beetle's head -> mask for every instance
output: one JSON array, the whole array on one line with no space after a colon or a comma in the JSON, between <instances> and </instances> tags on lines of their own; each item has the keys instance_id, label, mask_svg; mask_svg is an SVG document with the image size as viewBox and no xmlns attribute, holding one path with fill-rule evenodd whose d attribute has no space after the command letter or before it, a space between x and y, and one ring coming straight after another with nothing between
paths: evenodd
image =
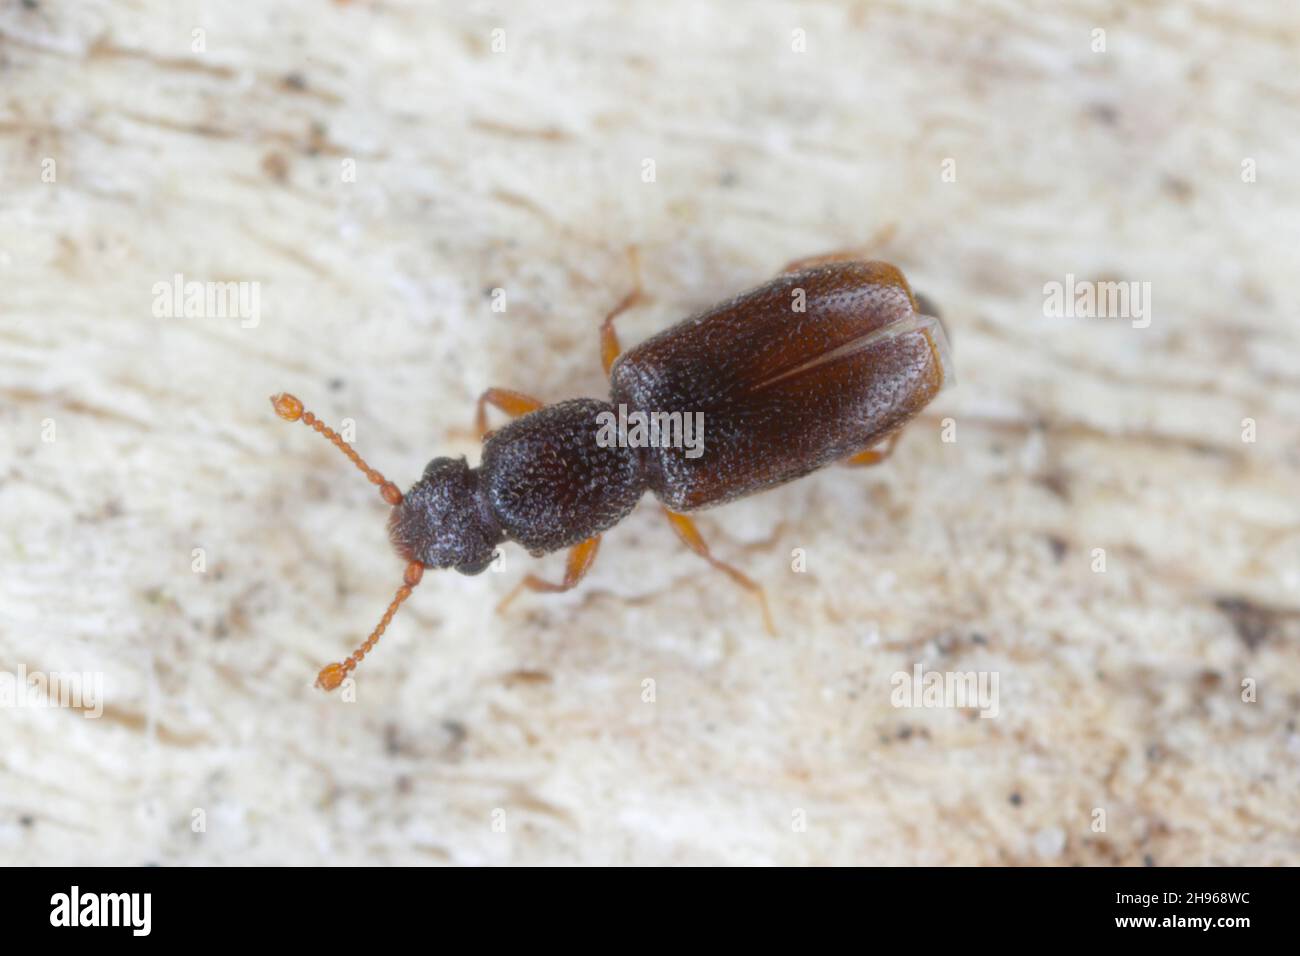
<instances>
[{"instance_id":1,"label":"beetle's head","mask_svg":"<svg viewBox=\"0 0 1300 956\"><path fill-rule=\"evenodd\" d=\"M487 507L483 507L477 471L469 468L465 460L440 457L432 460L426 467L421 479L407 491L389 517L389 535L394 547L403 558L431 568L453 568L466 576L481 573L491 564L503 535Z\"/></svg>"}]
</instances>

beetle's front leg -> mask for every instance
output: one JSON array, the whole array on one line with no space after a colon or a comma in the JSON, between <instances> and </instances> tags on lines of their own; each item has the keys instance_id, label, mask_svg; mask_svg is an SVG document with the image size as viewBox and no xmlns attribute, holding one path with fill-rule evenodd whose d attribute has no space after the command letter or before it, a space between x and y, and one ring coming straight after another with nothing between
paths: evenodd
<instances>
[{"instance_id":1,"label":"beetle's front leg","mask_svg":"<svg viewBox=\"0 0 1300 956\"><path fill-rule=\"evenodd\" d=\"M562 593L575 587L586 574L594 562L600 544L600 536L596 535L579 543L571 548L568 554L564 579L558 584L546 581L532 574L528 574L497 606L497 611L501 612L525 589L537 592L550 593Z\"/></svg>"},{"instance_id":2,"label":"beetle's front leg","mask_svg":"<svg viewBox=\"0 0 1300 956\"><path fill-rule=\"evenodd\" d=\"M634 279L634 287L614 308L605 318L600 329L600 345L602 364L607 377L613 365L622 350L613 323L618 316L634 305L644 300L644 295L641 281L638 252L635 246L629 246L628 255Z\"/></svg>"},{"instance_id":3,"label":"beetle's front leg","mask_svg":"<svg viewBox=\"0 0 1300 956\"><path fill-rule=\"evenodd\" d=\"M519 417L544 407L544 403L540 400L520 392L497 388L489 388L482 393L478 400L475 421L475 430L479 439L484 438L488 432L486 407L490 404L512 417Z\"/></svg>"}]
</instances>

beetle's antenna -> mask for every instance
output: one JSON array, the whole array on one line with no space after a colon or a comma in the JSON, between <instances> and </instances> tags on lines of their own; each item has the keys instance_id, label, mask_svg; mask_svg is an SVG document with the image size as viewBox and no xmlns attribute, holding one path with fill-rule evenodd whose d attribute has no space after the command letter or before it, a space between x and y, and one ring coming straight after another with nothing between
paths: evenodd
<instances>
[{"instance_id":1,"label":"beetle's antenna","mask_svg":"<svg viewBox=\"0 0 1300 956\"><path fill-rule=\"evenodd\" d=\"M336 689L374 647L384 632L402 603L409 597L415 587L421 580L424 568L421 563L413 561L408 564L404 573L404 584L396 593L378 624L365 641L344 661L328 664L319 672L315 685L326 692Z\"/></svg>"},{"instance_id":2,"label":"beetle's antenna","mask_svg":"<svg viewBox=\"0 0 1300 956\"><path fill-rule=\"evenodd\" d=\"M281 393L272 397L271 401L278 416L289 422L300 421L321 434L333 444L366 475L370 482L378 486L385 501L395 507L402 502L403 496L399 489L379 472L369 466L361 456L332 429L322 423L312 412L304 410L303 402L291 394ZM376 644L402 604L411 594L422 578L424 566L417 561L411 561L404 570L404 584L396 593L378 624L363 643L345 661L332 663L320 669L315 686L327 691L337 689L350 672L355 669Z\"/></svg>"},{"instance_id":3,"label":"beetle's antenna","mask_svg":"<svg viewBox=\"0 0 1300 956\"><path fill-rule=\"evenodd\" d=\"M359 454L332 429L325 425L312 412L304 410L303 402L289 393L281 393L271 397L271 401L278 416L287 421L301 421L321 434L330 441L364 473L371 483L378 485L382 496L388 504L395 506L401 503L402 495L397 486L386 480L382 474L369 466Z\"/></svg>"}]
</instances>

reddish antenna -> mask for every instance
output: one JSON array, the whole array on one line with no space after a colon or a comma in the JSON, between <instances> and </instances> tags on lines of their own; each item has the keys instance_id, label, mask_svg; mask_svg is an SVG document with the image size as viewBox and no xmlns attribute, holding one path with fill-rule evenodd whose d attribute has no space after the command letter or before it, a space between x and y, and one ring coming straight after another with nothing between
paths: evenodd
<instances>
[{"instance_id":1,"label":"reddish antenna","mask_svg":"<svg viewBox=\"0 0 1300 956\"><path fill-rule=\"evenodd\" d=\"M401 503L403 497L397 486L386 480L382 474L369 466L359 454L332 429L322 423L312 412L304 410L303 402L291 394L281 393L271 397L271 401L277 415L286 421L301 421L319 433L333 444L364 473L371 483L377 485L385 502L394 507ZM335 690L373 648L385 631L402 603L408 598L422 577L424 566L415 560L406 565L403 577L405 583L397 591L378 624L363 643L345 661L331 663L320 669L315 685L326 691Z\"/></svg>"}]
</instances>

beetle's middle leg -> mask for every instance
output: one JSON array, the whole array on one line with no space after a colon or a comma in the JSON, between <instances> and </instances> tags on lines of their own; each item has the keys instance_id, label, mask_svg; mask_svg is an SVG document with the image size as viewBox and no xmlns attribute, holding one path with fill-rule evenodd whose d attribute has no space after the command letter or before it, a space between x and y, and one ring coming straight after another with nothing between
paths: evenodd
<instances>
[{"instance_id":1,"label":"beetle's middle leg","mask_svg":"<svg viewBox=\"0 0 1300 956\"><path fill-rule=\"evenodd\" d=\"M562 593L575 587L586 574L594 562L600 544L600 536L596 535L573 546L568 554L563 582L558 584L546 581L530 573L498 604L497 611L501 612L525 589L537 592L550 593Z\"/></svg>"},{"instance_id":2,"label":"beetle's middle leg","mask_svg":"<svg viewBox=\"0 0 1300 956\"><path fill-rule=\"evenodd\" d=\"M776 633L763 588L736 568L712 556L707 544L693 521L685 515L673 512L665 507L663 511L677 535L689 548L742 587L754 594L760 603L766 631L772 636Z\"/></svg>"},{"instance_id":3,"label":"beetle's middle leg","mask_svg":"<svg viewBox=\"0 0 1300 956\"><path fill-rule=\"evenodd\" d=\"M640 273L639 256L635 246L630 246L628 250L629 259L634 279L634 287L614 308L605 318L600 329L600 345L602 364L607 377L613 365L622 351L613 323L618 316L634 305L644 300L644 296Z\"/></svg>"}]
</instances>

